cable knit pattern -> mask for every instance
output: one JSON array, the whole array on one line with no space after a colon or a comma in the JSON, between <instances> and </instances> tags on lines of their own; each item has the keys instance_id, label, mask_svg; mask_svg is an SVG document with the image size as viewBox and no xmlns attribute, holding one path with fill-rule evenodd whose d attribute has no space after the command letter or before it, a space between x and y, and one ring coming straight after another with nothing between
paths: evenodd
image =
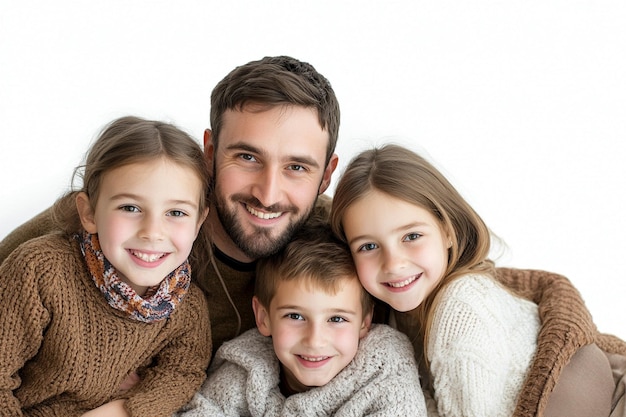
<instances>
[{"instance_id":1,"label":"cable knit pattern","mask_svg":"<svg viewBox=\"0 0 626 417\"><path fill-rule=\"evenodd\" d=\"M384 325L374 325L368 336L361 340L357 355L349 365L326 385L284 398L279 389L280 366L272 347L271 338L262 336L255 328L228 342L219 349L209 372L209 377L198 394L178 417L238 416L267 417L318 417L325 416L346 417L375 416L380 417L426 417L426 407L411 346L406 336Z\"/></svg>"},{"instance_id":2,"label":"cable knit pattern","mask_svg":"<svg viewBox=\"0 0 626 417\"><path fill-rule=\"evenodd\" d=\"M485 417L510 416L514 409L517 397L536 349L536 338L540 327L537 306L530 301L514 296L489 277L478 275L467 275L457 279L444 288L440 296L440 301L434 311L428 349L436 401L440 416L466 416Z\"/></svg>"},{"instance_id":3,"label":"cable knit pattern","mask_svg":"<svg viewBox=\"0 0 626 417\"><path fill-rule=\"evenodd\" d=\"M202 292L192 284L183 302L177 306L168 319L150 324L130 319L125 314L110 307L88 274L77 241L56 235L48 235L30 241L18 247L0 267L0 402L0 416L78 416L115 398L126 398L126 406L131 416L168 416L188 401L204 380L211 350L207 305ZM116 397L116 391L128 373L138 369L142 381L122 396Z\"/></svg>"}]
</instances>

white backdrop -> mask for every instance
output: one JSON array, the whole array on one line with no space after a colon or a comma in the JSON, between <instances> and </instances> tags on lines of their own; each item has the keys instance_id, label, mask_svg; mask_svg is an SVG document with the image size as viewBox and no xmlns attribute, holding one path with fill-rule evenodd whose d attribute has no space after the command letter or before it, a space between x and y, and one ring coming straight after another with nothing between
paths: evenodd
<instances>
[{"instance_id":1,"label":"white backdrop","mask_svg":"<svg viewBox=\"0 0 626 417\"><path fill-rule=\"evenodd\" d=\"M553 270L569 277L581 292L600 329L626 338L626 240L625 190L626 168L626 5L624 1L527 0L523 1L319 0L210 1L108 0L104 2L0 0L0 237L50 205L67 188L71 173L99 129L113 118L129 113L174 122L200 140L208 122L210 91L235 66L269 55L287 54L311 63L331 81L343 108L338 153L341 171L354 152L377 143L393 140L425 153L441 167L509 248L498 260L499 265Z\"/></svg>"}]
</instances>

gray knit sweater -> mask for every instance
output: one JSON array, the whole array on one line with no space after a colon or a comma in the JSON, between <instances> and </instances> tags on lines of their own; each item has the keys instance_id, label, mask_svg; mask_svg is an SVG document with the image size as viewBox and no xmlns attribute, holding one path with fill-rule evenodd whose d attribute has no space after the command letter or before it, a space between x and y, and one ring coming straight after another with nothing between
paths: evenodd
<instances>
[{"instance_id":1,"label":"gray knit sweater","mask_svg":"<svg viewBox=\"0 0 626 417\"><path fill-rule=\"evenodd\" d=\"M386 325L374 325L369 333L361 342L357 355L349 365L326 385L284 398L279 389L280 364L274 353L271 338L262 336L256 329L252 329L235 339L225 343L218 351L209 371L209 377L199 392L177 417L226 416L295 416L301 417L314 416L375 416L379 417L416 416L426 416L426 407L411 346L406 336Z\"/></svg>"}]
</instances>

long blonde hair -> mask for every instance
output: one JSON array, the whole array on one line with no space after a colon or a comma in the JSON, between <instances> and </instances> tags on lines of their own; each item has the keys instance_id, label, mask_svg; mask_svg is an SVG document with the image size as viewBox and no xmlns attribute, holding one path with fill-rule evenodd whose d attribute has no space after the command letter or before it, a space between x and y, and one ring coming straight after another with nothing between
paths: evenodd
<instances>
[{"instance_id":1,"label":"long blonde hair","mask_svg":"<svg viewBox=\"0 0 626 417\"><path fill-rule=\"evenodd\" d=\"M333 199L330 217L331 226L335 234L345 241L345 236L342 223L346 210L369 191L375 190L417 206L430 212L440 223L441 228L449 235L452 241L448 256L448 264L443 277L428 297L411 313L418 326L418 336L421 341L425 358L430 325L429 313L437 303L441 289L458 277L470 273L480 273L495 276L494 263L488 259L491 241L490 231L480 217L439 170L424 158L409 149L397 145L389 144L381 147L366 150L354 157L345 170L337 185Z\"/></svg>"}]
</instances>

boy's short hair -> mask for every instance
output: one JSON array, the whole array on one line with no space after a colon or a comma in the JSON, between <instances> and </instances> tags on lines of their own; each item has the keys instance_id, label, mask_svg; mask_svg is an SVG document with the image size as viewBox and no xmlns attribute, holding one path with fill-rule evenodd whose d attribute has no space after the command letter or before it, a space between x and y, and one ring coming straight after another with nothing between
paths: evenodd
<instances>
[{"instance_id":1,"label":"boy's short hair","mask_svg":"<svg viewBox=\"0 0 626 417\"><path fill-rule=\"evenodd\" d=\"M321 222L308 222L280 252L257 261L255 285L255 294L262 305L268 309L280 283L292 280L299 280L310 289L319 289L330 294L336 293L343 281L353 279L358 281L357 271L348 247L333 235L329 225ZM364 316L373 311L374 304L371 295L360 285L361 293L361 303Z\"/></svg>"}]
</instances>

